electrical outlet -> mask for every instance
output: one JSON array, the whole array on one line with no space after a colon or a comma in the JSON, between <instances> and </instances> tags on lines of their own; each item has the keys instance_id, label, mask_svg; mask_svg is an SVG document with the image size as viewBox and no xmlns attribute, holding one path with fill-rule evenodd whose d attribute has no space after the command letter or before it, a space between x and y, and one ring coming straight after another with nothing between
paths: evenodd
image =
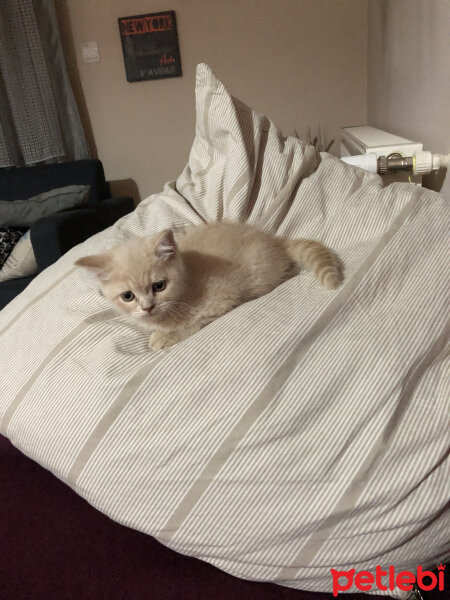
<instances>
[{"instance_id":1,"label":"electrical outlet","mask_svg":"<svg viewBox=\"0 0 450 600\"><path fill-rule=\"evenodd\" d=\"M81 51L83 59L86 62L92 63L93 62L98 62L100 59L99 51L97 42L86 42L81 44Z\"/></svg>"}]
</instances>

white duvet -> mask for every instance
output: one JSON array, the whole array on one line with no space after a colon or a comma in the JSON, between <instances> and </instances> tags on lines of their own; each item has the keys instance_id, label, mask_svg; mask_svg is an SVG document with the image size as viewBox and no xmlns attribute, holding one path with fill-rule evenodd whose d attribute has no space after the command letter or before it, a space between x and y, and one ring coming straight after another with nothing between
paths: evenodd
<instances>
[{"instance_id":1,"label":"white duvet","mask_svg":"<svg viewBox=\"0 0 450 600\"><path fill-rule=\"evenodd\" d=\"M109 517L151 535L179 552L195 556L239 577L273 582L305 590L332 591L331 568L375 571L376 565L414 571L418 565L433 566L444 558L448 534L445 507L449 496L448 445L449 377L446 361L448 289L448 205L442 196L409 184L394 184L383 190L380 179L325 154L318 160L312 148L293 138L284 138L275 126L231 96L206 65L198 65L196 86L197 132L187 167L177 180L143 202L119 223L75 248L47 270L0 313L0 429L18 448L48 469ZM85 271L72 265L78 257L105 249L126 238L222 217L248 221L280 236L316 238L337 251L345 262L345 284L334 293L323 289L309 273L301 273L266 296L235 309L183 342L157 353L147 348L147 336L124 318L115 316Z\"/></svg>"}]
</instances>

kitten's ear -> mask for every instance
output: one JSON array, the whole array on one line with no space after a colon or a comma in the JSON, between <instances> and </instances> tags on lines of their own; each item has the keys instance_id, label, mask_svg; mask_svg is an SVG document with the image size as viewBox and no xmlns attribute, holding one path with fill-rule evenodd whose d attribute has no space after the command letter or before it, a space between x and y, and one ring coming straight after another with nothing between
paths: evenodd
<instances>
[{"instance_id":1,"label":"kitten's ear","mask_svg":"<svg viewBox=\"0 0 450 600\"><path fill-rule=\"evenodd\" d=\"M154 253L159 259L166 260L173 257L177 251L177 246L174 237L173 231L170 229L166 229L160 233L156 241Z\"/></svg>"},{"instance_id":2,"label":"kitten's ear","mask_svg":"<svg viewBox=\"0 0 450 600\"><path fill-rule=\"evenodd\" d=\"M75 264L89 269L95 271L99 276L105 272L111 264L111 258L108 253L102 253L102 254L87 256L81 258L76 261Z\"/></svg>"}]
</instances>

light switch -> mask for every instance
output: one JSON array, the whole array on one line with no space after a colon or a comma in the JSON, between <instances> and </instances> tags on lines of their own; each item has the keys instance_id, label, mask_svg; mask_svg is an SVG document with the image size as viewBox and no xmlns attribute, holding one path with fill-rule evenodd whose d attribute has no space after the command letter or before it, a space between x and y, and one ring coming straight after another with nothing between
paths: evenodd
<instances>
[{"instance_id":1,"label":"light switch","mask_svg":"<svg viewBox=\"0 0 450 600\"><path fill-rule=\"evenodd\" d=\"M96 62L100 60L100 57L97 42L86 42L81 44L81 49L83 60L86 62Z\"/></svg>"}]
</instances>

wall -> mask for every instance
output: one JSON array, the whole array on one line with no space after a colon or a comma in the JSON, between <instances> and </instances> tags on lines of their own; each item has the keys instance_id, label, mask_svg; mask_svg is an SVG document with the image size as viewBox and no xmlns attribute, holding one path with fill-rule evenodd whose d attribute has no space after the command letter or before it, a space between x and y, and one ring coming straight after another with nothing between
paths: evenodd
<instances>
[{"instance_id":1,"label":"wall","mask_svg":"<svg viewBox=\"0 0 450 600\"><path fill-rule=\"evenodd\" d=\"M131 191L142 198L161 189L165 182L176 177L186 163L194 132L194 75L197 62L206 62L234 95L270 117L289 135L296 129L302 135L307 126L323 125L328 139L338 136L340 126L364 123L366 119L367 89L366 66L367 0L169 0L57 0L57 10L71 78L90 141L104 164L107 178L127 181L115 184L114 192ZM117 21L118 17L168 10L176 10L183 74L183 78L129 83L126 79ZM97 40L101 56L99 63L86 63L81 60L80 43Z\"/></svg>"},{"instance_id":2,"label":"wall","mask_svg":"<svg viewBox=\"0 0 450 600\"><path fill-rule=\"evenodd\" d=\"M450 82L449 67L450 45L450 0L371 0L369 4L368 87L368 116L369 124L417 141L424 143L424 149L437 153L450 153ZM445 170L436 175L432 174L424 178L424 185L450 196L450 177L445 178Z\"/></svg>"}]
</instances>

